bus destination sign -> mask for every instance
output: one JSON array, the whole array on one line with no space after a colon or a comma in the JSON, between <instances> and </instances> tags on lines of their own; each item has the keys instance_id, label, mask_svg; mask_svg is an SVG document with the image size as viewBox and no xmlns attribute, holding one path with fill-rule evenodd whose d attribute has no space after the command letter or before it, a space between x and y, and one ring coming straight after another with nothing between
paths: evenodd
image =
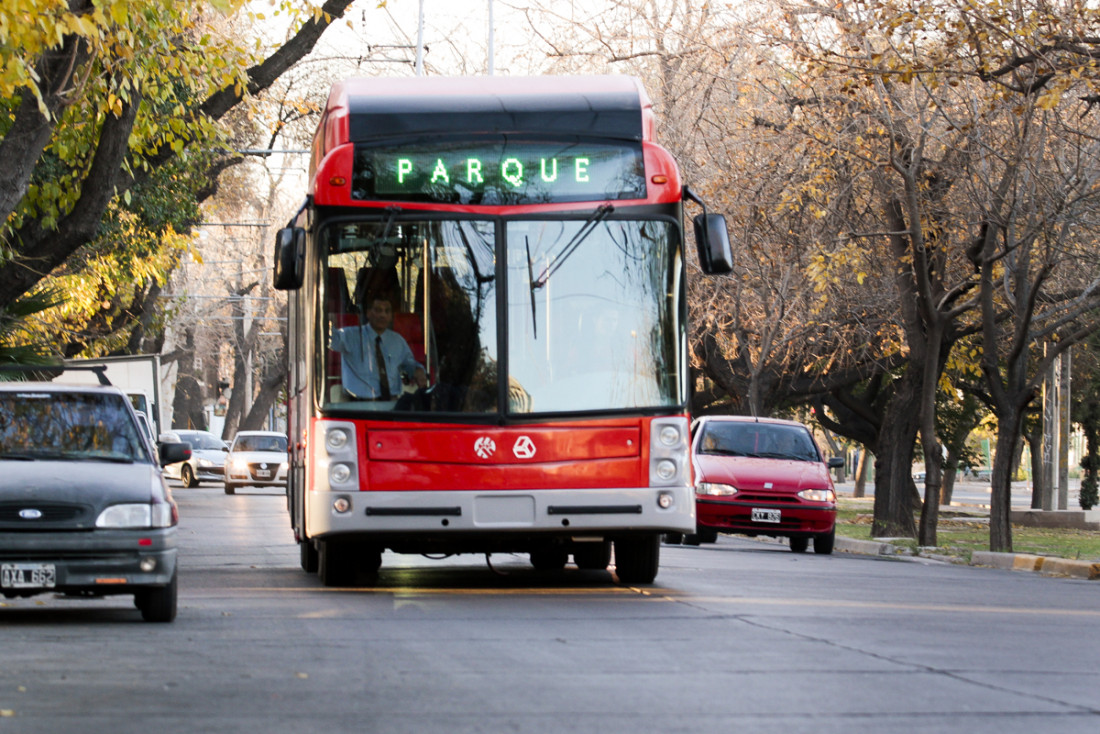
<instances>
[{"instance_id":1,"label":"bus destination sign","mask_svg":"<svg viewBox=\"0 0 1100 734\"><path fill-rule=\"evenodd\" d=\"M352 197L361 200L378 199L478 205L498 205L632 199L644 198L646 194L642 149L639 144L524 142L447 142L388 147L357 146L352 179Z\"/></svg>"}]
</instances>

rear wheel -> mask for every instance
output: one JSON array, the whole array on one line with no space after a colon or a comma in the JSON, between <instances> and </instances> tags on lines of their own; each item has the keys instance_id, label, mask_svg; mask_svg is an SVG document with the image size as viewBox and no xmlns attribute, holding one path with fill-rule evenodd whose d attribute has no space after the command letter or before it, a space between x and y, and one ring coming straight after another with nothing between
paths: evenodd
<instances>
[{"instance_id":1,"label":"rear wheel","mask_svg":"<svg viewBox=\"0 0 1100 734\"><path fill-rule=\"evenodd\" d=\"M135 605L140 611L144 621L164 623L173 621L176 616L178 595L177 574L174 573L171 580L167 586L147 589L143 589L135 593Z\"/></svg>"},{"instance_id":2,"label":"rear wheel","mask_svg":"<svg viewBox=\"0 0 1100 734\"><path fill-rule=\"evenodd\" d=\"M568 559L568 554L564 549L556 547L550 547L533 550L530 554L530 561L533 567L539 571L554 571L561 570L565 565Z\"/></svg>"},{"instance_id":3,"label":"rear wheel","mask_svg":"<svg viewBox=\"0 0 1100 734\"><path fill-rule=\"evenodd\" d=\"M827 555L833 552L835 541L835 528L827 533L816 535L813 538L814 553Z\"/></svg>"},{"instance_id":4,"label":"rear wheel","mask_svg":"<svg viewBox=\"0 0 1100 734\"><path fill-rule=\"evenodd\" d=\"M616 574L621 582L644 584L652 583L658 573L660 548L660 534L644 535L616 539L615 546Z\"/></svg>"},{"instance_id":5,"label":"rear wheel","mask_svg":"<svg viewBox=\"0 0 1100 734\"><path fill-rule=\"evenodd\" d=\"M789 540L790 549L796 553L805 553L809 545L809 538L803 536L801 537L791 537Z\"/></svg>"},{"instance_id":6,"label":"rear wheel","mask_svg":"<svg viewBox=\"0 0 1100 734\"><path fill-rule=\"evenodd\" d=\"M586 543L575 546L573 553L573 558L578 568L586 570L604 570L608 567L611 557L611 542L606 540L596 543Z\"/></svg>"},{"instance_id":7,"label":"rear wheel","mask_svg":"<svg viewBox=\"0 0 1100 734\"><path fill-rule=\"evenodd\" d=\"M195 488L198 484L193 470L189 464L184 464L181 470L181 481L184 486L188 488Z\"/></svg>"}]
</instances>

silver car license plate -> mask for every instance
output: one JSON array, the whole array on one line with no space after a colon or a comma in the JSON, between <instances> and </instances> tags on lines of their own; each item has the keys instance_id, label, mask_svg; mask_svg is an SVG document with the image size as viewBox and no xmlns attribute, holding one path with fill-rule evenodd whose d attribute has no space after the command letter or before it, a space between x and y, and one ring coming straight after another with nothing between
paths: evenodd
<instances>
[{"instance_id":1,"label":"silver car license plate","mask_svg":"<svg viewBox=\"0 0 1100 734\"><path fill-rule=\"evenodd\" d=\"M754 522L781 523L781 510L771 509L752 508L751 513L751 520Z\"/></svg>"},{"instance_id":2,"label":"silver car license plate","mask_svg":"<svg viewBox=\"0 0 1100 734\"><path fill-rule=\"evenodd\" d=\"M56 573L54 564L34 563L12 563L0 565L0 587L13 589L28 588L54 588L56 583Z\"/></svg>"}]
</instances>

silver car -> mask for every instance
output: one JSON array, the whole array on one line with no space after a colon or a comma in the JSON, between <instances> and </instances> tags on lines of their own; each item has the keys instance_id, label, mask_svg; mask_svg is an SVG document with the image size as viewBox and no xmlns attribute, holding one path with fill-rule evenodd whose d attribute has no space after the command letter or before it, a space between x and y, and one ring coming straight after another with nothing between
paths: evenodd
<instances>
[{"instance_id":1,"label":"silver car","mask_svg":"<svg viewBox=\"0 0 1100 734\"><path fill-rule=\"evenodd\" d=\"M164 466L164 475L168 478L180 480L185 487L194 488L202 481L219 482L224 481L224 465L229 448L228 444L213 434L206 431L198 430L173 429L172 431L164 433L159 437L161 442L184 442L190 444L192 453L191 458L184 462Z\"/></svg>"},{"instance_id":2,"label":"silver car","mask_svg":"<svg viewBox=\"0 0 1100 734\"><path fill-rule=\"evenodd\" d=\"M287 439L285 434L268 431L240 431L235 437L226 461L225 494L234 494L237 487L244 486L277 486L286 487L288 466Z\"/></svg>"},{"instance_id":3,"label":"silver car","mask_svg":"<svg viewBox=\"0 0 1100 734\"><path fill-rule=\"evenodd\" d=\"M63 385L41 382L0 382L0 539L0 593L9 598L55 593L85 597L131 594L145 621L170 622L175 618L177 606L177 564L176 529L179 514L148 440L142 435L137 416L123 392L113 387ZM190 454L185 444L162 445L161 461L181 461Z\"/></svg>"}]
</instances>

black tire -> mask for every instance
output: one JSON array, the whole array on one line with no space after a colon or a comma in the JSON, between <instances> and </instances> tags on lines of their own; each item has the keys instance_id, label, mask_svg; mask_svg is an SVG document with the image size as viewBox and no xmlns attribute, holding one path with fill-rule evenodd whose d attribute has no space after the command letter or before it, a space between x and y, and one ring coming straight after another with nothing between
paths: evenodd
<instances>
[{"instance_id":1,"label":"black tire","mask_svg":"<svg viewBox=\"0 0 1100 734\"><path fill-rule=\"evenodd\" d=\"M796 553L805 553L809 545L809 538L804 536L800 536L798 537L791 537L789 540L790 550Z\"/></svg>"},{"instance_id":2,"label":"black tire","mask_svg":"<svg viewBox=\"0 0 1100 734\"><path fill-rule=\"evenodd\" d=\"M299 543L301 569L308 573L317 573L319 566L319 554L313 542L309 540L305 540Z\"/></svg>"},{"instance_id":3,"label":"black tire","mask_svg":"<svg viewBox=\"0 0 1100 734\"><path fill-rule=\"evenodd\" d=\"M318 563L318 573L323 584L328 587L335 587L348 586L354 581L356 569L348 545L334 541L317 541Z\"/></svg>"},{"instance_id":4,"label":"black tire","mask_svg":"<svg viewBox=\"0 0 1100 734\"><path fill-rule=\"evenodd\" d=\"M227 482L224 486L224 491L226 495L234 495L237 487L235 484L231 484Z\"/></svg>"},{"instance_id":5,"label":"black tire","mask_svg":"<svg viewBox=\"0 0 1100 734\"><path fill-rule=\"evenodd\" d=\"M684 535L682 541L683 545L694 546L699 546L701 542L701 538L700 534L696 533L690 533Z\"/></svg>"},{"instance_id":6,"label":"black tire","mask_svg":"<svg viewBox=\"0 0 1100 734\"><path fill-rule=\"evenodd\" d=\"M579 544L574 547L573 558L578 568L585 570L605 570L609 566L612 550L610 541L605 540L600 542Z\"/></svg>"},{"instance_id":7,"label":"black tire","mask_svg":"<svg viewBox=\"0 0 1100 734\"><path fill-rule=\"evenodd\" d=\"M813 546L815 554L829 555L833 552L835 541L835 528L827 533L816 535L813 538Z\"/></svg>"},{"instance_id":8,"label":"black tire","mask_svg":"<svg viewBox=\"0 0 1100 734\"><path fill-rule=\"evenodd\" d=\"M716 543L718 538L718 530L713 528L701 528L698 529L698 536L701 543Z\"/></svg>"},{"instance_id":9,"label":"black tire","mask_svg":"<svg viewBox=\"0 0 1100 734\"><path fill-rule=\"evenodd\" d=\"M169 584L163 587L144 589L135 593L135 605L140 611L145 622L163 623L171 622L176 618L178 594L177 574L175 572Z\"/></svg>"},{"instance_id":10,"label":"black tire","mask_svg":"<svg viewBox=\"0 0 1100 734\"><path fill-rule=\"evenodd\" d=\"M199 485L196 478L193 470L189 464L184 464L181 469L181 481L186 488L193 488Z\"/></svg>"},{"instance_id":11,"label":"black tire","mask_svg":"<svg viewBox=\"0 0 1100 734\"><path fill-rule=\"evenodd\" d=\"M664 534L663 538L663 542L670 545L680 545L683 540L683 533L673 532Z\"/></svg>"},{"instance_id":12,"label":"black tire","mask_svg":"<svg viewBox=\"0 0 1100 734\"><path fill-rule=\"evenodd\" d=\"M556 547L546 547L531 551L529 555L532 566L538 571L559 571L563 569L568 559L568 554L564 549Z\"/></svg>"},{"instance_id":13,"label":"black tire","mask_svg":"<svg viewBox=\"0 0 1100 734\"><path fill-rule=\"evenodd\" d=\"M617 539L615 545L616 573L621 583L642 584L653 583L659 568L660 534L651 535L635 536Z\"/></svg>"}]
</instances>

